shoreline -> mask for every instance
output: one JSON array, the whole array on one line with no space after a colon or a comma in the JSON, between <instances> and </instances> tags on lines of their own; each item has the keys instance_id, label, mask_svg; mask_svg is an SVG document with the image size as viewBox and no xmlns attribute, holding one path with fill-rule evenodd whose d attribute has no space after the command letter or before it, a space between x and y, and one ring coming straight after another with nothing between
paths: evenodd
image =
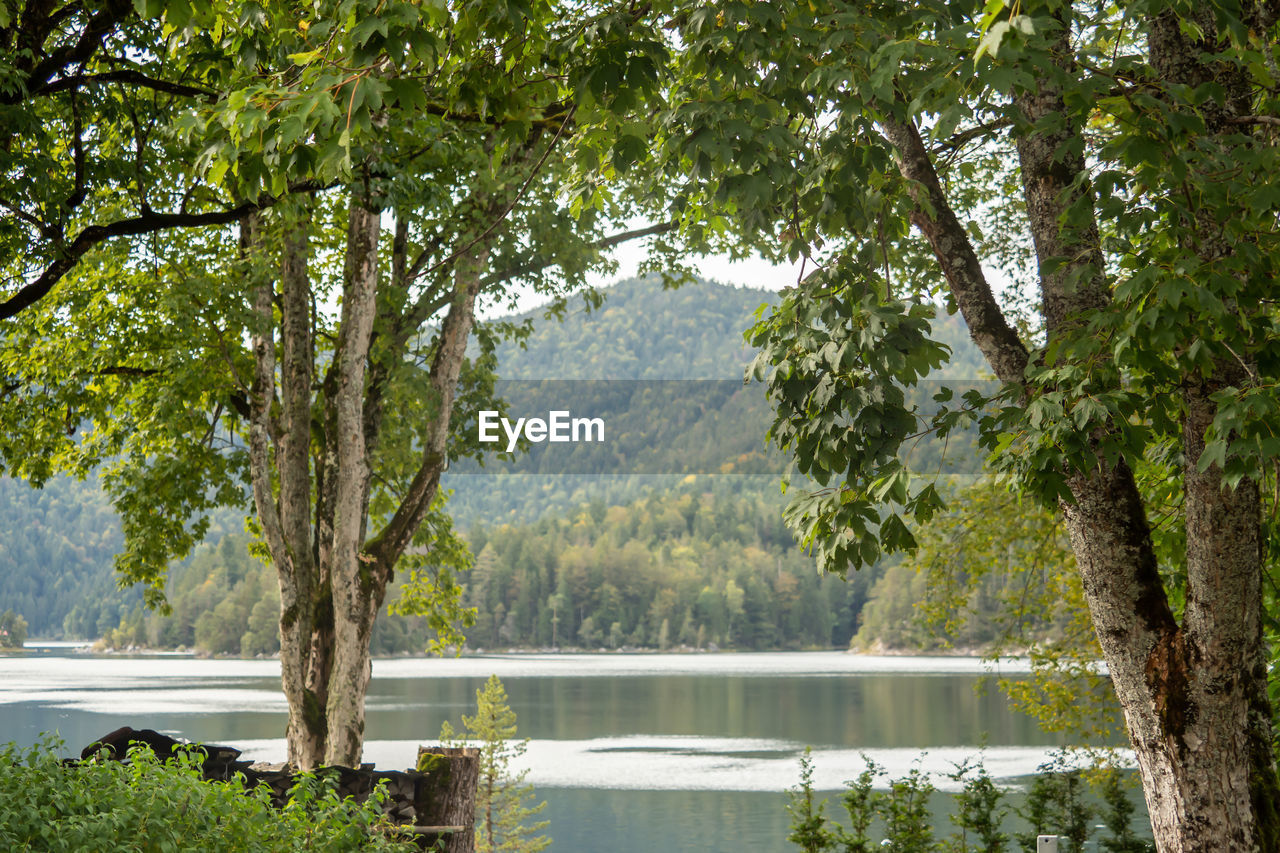
<instances>
[{"instance_id":1,"label":"shoreline","mask_svg":"<svg viewBox=\"0 0 1280 853\"><path fill-rule=\"evenodd\" d=\"M788 655L819 653L838 653L856 657L990 658L982 650L969 648L931 649L927 650L877 647L856 649L828 647L818 647L798 649L776 649L695 648L687 646L674 646L667 649L625 647L618 649L587 649L576 647L556 647L466 648L441 654L420 653L373 654L372 660L420 660L461 658L586 656L603 658L614 657L639 657L667 655L711 656L753 654ZM57 652L114 657L183 657L206 660L279 660L279 654L250 656L206 653L195 649L142 647L112 648L101 645L101 641L36 640L28 640L23 647L3 650L8 654ZM1025 657L1027 650L1022 648L1000 658Z\"/></svg>"}]
</instances>

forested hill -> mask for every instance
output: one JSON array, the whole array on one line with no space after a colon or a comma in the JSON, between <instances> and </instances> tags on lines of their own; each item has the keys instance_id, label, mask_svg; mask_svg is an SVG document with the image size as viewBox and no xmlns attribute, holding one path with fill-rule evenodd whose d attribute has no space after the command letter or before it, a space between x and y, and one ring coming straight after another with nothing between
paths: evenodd
<instances>
[{"instance_id":1,"label":"forested hill","mask_svg":"<svg viewBox=\"0 0 1280 853\"><path fill-rule=\"evenodd\" d=\"M604 291L604 304L591 311L581 297L572 300L561 321L545 319L538 310L510 319L533 324L533 330L522 345L507 342L497 349L500 377L515 380L724 380L718 387L661 388L607 387L604 383L549 392L517 383L504 392L516 413L545 412L549 395L563 409L568 399L590 398L627 435L609 446L575 445L572 466L545 462L545 443L510 464L491 464L483 469L468 461L454 467L442 480L453 493L449 506L459 527L466 530L476 523L531 523L550 514L569 513L592 500L616 507L672 488L687 474L770 472L758 480L740 485L781 508L777 479L785 464L766 462L765 433L772 419L762 385L740 385L753 354L744 337L762 307L778 304L778 293L699 281L669 290L657 279L627 279ZM936 338L953 349L953 358L939 378L979 378L987 370L960 317L944 315L934 322ZM915 460L919 464L932 450L917 446Z\"/></svg>"},{"instance_id":2,"label":"forested hill","mask_svg":"<svg viewBox=\"0 0 1280 853\"><path fill-rule=\"evenodd\" d=\"M762 303L776 303L777 294L698 281L670 291L655 280L631 279L606 290L604 304L589 312L581 299L572 300L562 320L546 319L539 310L516 320L532 319L533 329L522 346L509 343L499 347L500 375L514 379L740 379L751 356L742 337ZM55 480L39 491L0 477L0 611L10 608L25 616L32 636L98 636L119 628L132 641L140 629L139 593L114 589L111 559L121 542L118 523L95 481ZM648 509L627 510L645 517L681 491L684 475L597 476L593 474L533 476L503 484L488 476L458 477L451 471L446 482L456 491L449 505L463 530L480 523L494 544L504 543L504 561L520 552L511 543L526 538L552 544L546 528L532 527L543 519L574 519L583 505L626 507L643 501ZM208 551L176 573L172 593L183 624L168 631L151 624L150 635L227 651L239 644L260 584L271 584L243 567L224 567L216 537L211 537ZM618 618L606 617L607 605L592 601L581 613L599 612L598 625L606 645L615 620L630 640L642 624L650 642L657 642L661 624L645 607L630 605ZM976 376L983 368L957 316L937 322L936 336L958 351L952 376ZM750 506L772 512L782 505L775 476L735 480L734 491ZM498 635L519 642L541 642L546 595L536 609L523 608L515 627ZM491 603L513 613L519 588L542 585L534 569L512 563L503 570L522 580ZM680 535L699 556L713 542L704 523ZM680 593L681 608L668 614L672 643L682 634L689 590ZM381 651L416 642L417 632L384 633ZM704 584L723 594L726 577L713 573L697 577L699 595ZM780 626L776 641L795 644L815 641ZM706 426L733 421L731 409L709 411ZM239 525L239 512L228 512L214 529L235 530ZM786 552L782 568L801 576L798 553ZM762 434L728 436L754 448L763 447ZM723 630L713 621L705 621L707 635L724 641ZM769 630L752 631L750 643L768 645ZM610 528L611 548L627 545L617 538L626 526ZM733 631L732 640L746 643L748 634ZM762 544L743 538L742 548L760 548ZM198 639L195 624L207 609L202 628ZM849 618L832 610L835 624ZM636 541L627 553L652 543ZM245 648L262 649L261 637Z\"/></svg>"},{"instance_id":3,"label":"forested hill","mask_svg":"<svg viewBox=\"0 0 1280 853\"><path fill-rule=\"evenodd\" d=\"M627 279L605 290L605 302L598 308L590 311L582 298L573 298L562 321L543 319L537 310L513 319L534 321L534 328L523 348L511 342L498 347L499 376L512 379L739 379L752 355L743 338L761 304L776 304L779 296L771 291L737 288L705 280L666 290L658 279Z\"/></svg>"},{"instance_id":4,"label":"forested hill","mask_svg":"<svg viewBox=\"0 0 1280 853\"><path fill-rule=\"evenodd\" d=\"M109 597L115 587L110 573L114 554L124 545L119 522L96 480L80 481L56 477L40 490L32 489L24 482L0 476L0 612L11 609L25 618L30 636L46 637L62 633L64 617L81 601ZM97 625L87 628L92 633Z\"/></svg>"},{"instance_id":5,"label":"forested hill","mask_svg":"<svg viewBox=\"0 0 1280 853\"><path fill-rule=\"evenodd\" d=\"M534 329L522 346L508 342L498 346L499 375L508 379L739 379L753 355L743 335L754 323L760 306L778 304L777 292L735 287L703 280L669 290L656 278L626 279L604 290L605 301L592 311L580 297L572 299L562 320L544 319L539 309L509 319L533 322ZM953 357L940 378L980 378L990 371L971 340L960 316L942 313L934 322L934 337L952 348Z\"/></svg>"},{"instance_id":6,"label":"forested hill","mask_svg":"<svg viewBox=\"0 0 1280 853\"><path fill-rule=\"evenodd\" d=\"M528 523L596 501L616 507L674 487L686 473L718 469L710 460L722 452L718 444L758 456L764 451L764 400L762 388L741 389L738 385L752 356L744 337L761 306L777 304L777 293L699 281L671 290L655 278L626 279L602 291L604 303L592 309L582 297L571 298L561 319L547 318L540 308L507 320L533 328L521 343L506 341L497 348L499 377L517 381L504 392L516 411L539 410L527 397L529 391L544 405L548 394L519 385L521 380L726 380L711 406L664 389L659 411L639 410L651 402L620 388L621 398L609 401L609 423L630 426L631 442L624 448L576 447L589 460L568 471L526 457L500 471L465 462L444 475L443 486L453 491L449 508L461 530L476 524ZM682 430L682 437L693 436L701 453L693 453L683 440L673 447L653 437L664 433L661 422L691 419L698 422ZM575 388L577 395L612 396L605 385ZM618 463L614 451L646 457L643 464ZM753 412L749 422L734 416L748 398ZM558 409L567 402L552 390ZM776 497L775 476L767 490ZM701 406L701 411L691 415L688 406ZM740 391L732 402L723 395ZM765 491L763 480L752 488Z\"/></svg>"}]
</instances>

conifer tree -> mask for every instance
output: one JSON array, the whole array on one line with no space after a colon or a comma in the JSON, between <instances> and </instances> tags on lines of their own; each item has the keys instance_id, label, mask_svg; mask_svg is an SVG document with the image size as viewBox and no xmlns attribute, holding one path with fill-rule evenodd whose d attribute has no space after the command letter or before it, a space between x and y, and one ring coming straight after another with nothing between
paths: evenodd
<instances>
[{"instance_id":1,"label":"conifer tree","mask_svg":"<svg viewBox=\"0 0 1280 853\"><path fill-rule=\"evenodd\" d=\"M0 648L22 648L25 642L27 631L27 624L23 616L14 612L10 609L6 609L0 616Z\"/></svg>"},{"instance_id":2,"label":"conifer tree","mask_svg":"<svg viewBox=\"0 0 1280 853\"><path fill-rule=\"evenodd\" d=\"M465 733L459 738L447 720L442 726L440 740L446 744L464 741L475 742L480 750L480 770L476 801L476 853L535 853L548 847L552 841L548 836L536 834L550 824L545 820L526 824L525 820L545 809L545 801L530 806L524 804L535 799L533 787L524 782L529 770L513 771L511 764L525 753L529 739L516 740L517 716L509 705L504 687L496 674L491 676L483 688L476 691L477 713L473 716L462 716Z\"/></svg>"}]
</instances>

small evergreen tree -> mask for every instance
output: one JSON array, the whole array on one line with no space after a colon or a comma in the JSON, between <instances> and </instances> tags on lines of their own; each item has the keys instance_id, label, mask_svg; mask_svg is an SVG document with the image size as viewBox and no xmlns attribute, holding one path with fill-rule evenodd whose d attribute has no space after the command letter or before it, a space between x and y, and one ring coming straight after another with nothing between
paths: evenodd
<instances>
[{"instance_id":1,"label":"small evergreen tree","mask_svg":"<svg viewBox=\"0 0 1280 853\"><path fill-rule=\"evenodd\" d=\"M981 763L962 762L948 778L963 784L949 820L960 830L944 843L935 839L930 800L936 789L922 770L915 766L903 777L889 782L887 791L873 791L874 780L885 775L885 770L863 755L866 768L855 780L848 780L841 799L849 818L849 829L824 814L826 802L815 798L812 781L813 771L810 749L801 758L801 783L788 791L788 811L792 819L787 840L806 853L876 853L883 849L906 853L1007 853L1010 837L1002 826L1010 810L1002 803L1005 795ZM1043 768L1032 781L1022 809L1016 811L1031 827L1014 838L1018 850L1035 850L1037 835L1058 835L1063 853L1081 853L1090 837L1089 821L1094 812L1084 800L1082 771L1054 764ZM1129 824L1135 807L1122 787L1119 772L1112 770L1102 781L1101 793L1106 810L1103 814L1112 837L1099 847L1109 853L1154 853L1154 842L1140 839ZM876 820L883 824L884 839L877 845L868 831Z\"/></svg>"},{"instance_id":2,"label":"small evergreen tree","mask_svg":"<svg viewBox=\"0 0 1280 853\"><path fill-rule=\"evenodd\" d=\"M955 811L949 818L959 831L952 841L951 848L956 853L969 853L974 850L983 853L1003 853L1007 848L1009 836L1001 830L1006 809L1001 806L1003 793L981 763L974 765L966 761L957 766L955 774L949 774L949 778L963 784L963 790L956 796Z\"/></svg>"},{"instance_id":3,"label":"small evergreen tree","mask_svg":"<svg viewBox=\"0 0 1280 853\"><path fill-rule=\"evenodd\" d=\"M823 853L832 849L835 842L833 835L827 827L827 821L824 815L825 801L815 799L812 782L813 771L811 749L807 746L801 758L801 781L795 788L789 789L787 809L792 818L791 831L787 839L806 853Z\"/></svg>"},{"instance_id":4,"label":"small evergreen tree","mask_svg":"<svg viewBox=\"0 0 1280 853\"><path fill-rule=\"evenodd\" d=\"M883 801L886 835L890 849L896 853L933 853L940 848L933 836L932 820L929 808L929 798L936 790L928 778L918 767L913 767L904 777L891 781L889 791Z\"/></svg>"},{"instance_id":5,"label":"small evergreen tree","mask_svg":"<svg viewBox=\"0 0 1280 853\"><path fill-rule=\"evenodd\" d=\"M530 806L525 802L535 799L533 787L524 783L528 770L513 772L511 763L522 756L530 739L516 740L517 716L509 705L505 689L496 674L490 677L485 686L477 691L477 714L462 717L465 734L460 739L447 721L442 726L440 738L444 744L456 744L459 740L477 743L480 750L480 770L476 801L477 826L475 850L479 853L535 853L549 847L551 838L536 833L548 826L548 820L525 824L525 820L545 809L546 801Z\"/></svg>"},{"instance_id":6,"label":"small evergreen tree","mask_svg":"<svg viewBox=\"0 0 1280 853\"><path fill-rule=\"evenodd\" d=\"M864 754L862 758L866 766L856 779L847 781L847 789L841 799L849 818L850 828L837 827L835 831L841 847L841 853L871 853L874 849L869 833L869 829L881 800L872 790L875 778L883 773L883 769Z\"/></svg>"},{"instance_id":7,"label":"small evergreen tree","mask_svg":"<svg viewBox=\"0 0 1280 853\"><path fill-rule=\"evenodd\" d=\"M1110 834L1110 838L1101 840L1100 847L1108 853L1148 853L1155 850L1153 842L1139 839L1133 830L1131 820L1135 808L1125 788L1120 770L1112 766L1106 771L1101 783L1101 795L1105 808L1103 815L1105 824Z\"/></svg>"},{"instance_id":8,"label":"small evergreen tree","mask_svg":"<svg viewBox=\"0 0 1280 853\"><path fill-rule=\"evenodd\" d=\"M0 648L22 648L26 640L27 624L23 616L15 613L10 609L6 609L0 616Z\"/></svg>"},{"instance_id":9,"label":"small evergreen tree","mask_svg":"<svg viewBox=\"0 0 1280 853\"><path fill-rule=\"evenodd\" d=\"M1083 798L1083 777L1078 769L1054 769L1050 766L1041 768L1042 772L1032 781L1021 815L1031 827L1031 831L1016 837L1020 847L1034 849L1037 835L1056 834L1062 839L1061 850L1065 853L1081 853L1089 836L1092 810Z\"/></svg>"}]
</instances>

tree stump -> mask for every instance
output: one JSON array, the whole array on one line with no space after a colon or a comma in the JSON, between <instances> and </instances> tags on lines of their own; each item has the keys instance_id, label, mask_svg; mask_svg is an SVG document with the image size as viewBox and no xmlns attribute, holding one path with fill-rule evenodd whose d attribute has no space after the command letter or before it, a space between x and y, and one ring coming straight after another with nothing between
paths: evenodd
<instances>
[{"instance_id":1,"label":"tree stump","mask_svg":"<svg viewBox=\"0 0 1280 853\"><path fill-rule=\"evenodd\" d=\"M475 821L475 801L479 775L479 749L466 747L454 748L434 747L419 747L417 770L424 774L418 788L417 816L424 829L431 828L443 839L445 853L475 853L474 825Z\"/></svg>"}]
</instances>

